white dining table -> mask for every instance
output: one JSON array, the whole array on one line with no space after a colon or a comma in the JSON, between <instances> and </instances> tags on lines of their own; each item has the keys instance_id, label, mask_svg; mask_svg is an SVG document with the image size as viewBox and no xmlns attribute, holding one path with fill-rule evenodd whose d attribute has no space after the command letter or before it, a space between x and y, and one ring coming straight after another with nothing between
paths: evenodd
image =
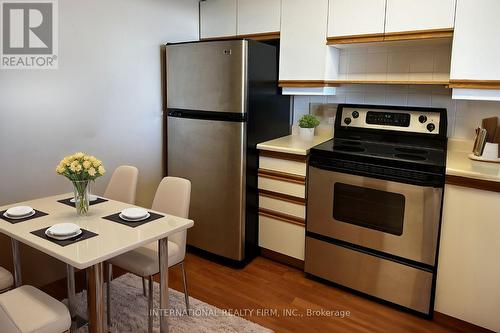
<instances>
[{"instance_id":1,"label":"white dining table","mask_svg":"<svg viewBox=\"0 0 500 333\"><path fill-rule=\"evenodd\" d=\"M91 206L87 216L77 216L75 208L57 201L70 198L74 195L68 193L9 205L0 207L0 212L15 206L25 205L48 215L13 224L0 218L0 232L10 237L12 241L15 287L22 285L22 277L19 248L19 243L25 244L59 260L67 264L68 270L68 290L68 298L71 304L72 293L74 293L74 281L71 276L73 268L85 270L87 274L88 320L90 333L103 333L107 330L105 322L104 282L103 271L105 261L126 252L155 241L159 242L160 282L160 332L168 332L168 237L193 226L194 221L158 212L147 210L165 216L136 227L132 227L104 219L104 217L117 213L124 209L136 206L111 200ZM97 234L97 236L65 246L60 245L35 235L30 232L64 222L76 223L81 228ZM69 312L73 312L72 305Z\"/></svg>"}]
</instances>

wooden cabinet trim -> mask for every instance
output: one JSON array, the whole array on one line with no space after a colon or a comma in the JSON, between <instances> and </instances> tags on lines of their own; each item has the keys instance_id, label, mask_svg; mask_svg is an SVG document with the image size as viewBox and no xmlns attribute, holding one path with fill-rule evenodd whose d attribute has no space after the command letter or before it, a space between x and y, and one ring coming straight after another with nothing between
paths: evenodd
<instances>
[{"instance_id":1,"label":"wooden cabinet trim","mask_svg":"<svg viewBox=\"0 0 500 333\"><path fill-rule=\"evenodd\" d=\"M259 189L259 195L270 198L295 204L305 206L306 202L305 198L300 198L292 196L285 194L274 192L267 190Z\"/></svg>"},{"instance_id":2,"label":"wooden cabinet trim","mask_svg":"<svg viewBox=\"0 0 500 333\"><path fill-rule=\"evenodd\" d=\"M268 40L279 39L280 37L280 32L278 31L276 32L270 32L262 33L250 34L236 35L219 37L201 38L202 41L227 40L234 39L241 39L262 40Z\"/></svg>"},{"instance_id":3,"label":"wooden cabinet trim","mask_svg":"<svg viewBox=\"0 0 500 333\"><path fill-rule=\"evenodd\" d=\"M446 184L482 190L487 191L496 192L500 193L500 182L476 179L459 176L451 175L446 175Z\"/></svg>"},{"instance_id":4,"label":"wooden cabinet trim","mask_svg":"<svg viewBox=\"0 0 500 333\"><path fill-rule=\"evenodd\" d=\"M443 38L452 38L454 29L452 28L447 28L445 29L435 29L425 30L407 31L386 33L382 33L358 35L351 35L331 37L327 37L327 45L346 44L352 44L372 42L402 41Z\"/></svg>"},{"instance_id":5,"label":"wooden cabinet trim","mask_svg":"<svg viewBox=\"0 0 500 333\"><path fill-rule=\"evenodd\" d=\"M412 80L400 81L378 80L327 80L326 83L339 85L344 84L382 84L405 85L440 85L449 86L449 80L440 80L442 81L434 80L424 80L420 81Z\"/></svg>"},{"instance_id":6,"label":"wooden cabinet trim","mask_svg":"<svg viewBox=\"0 0 500 333\"><path fill-rule=\"evenodd\" d=\"M305 220L297 217L282 213L263 208L259 208L259 215L273 219L280 220L280 221L289 223L305 227Z\"/></svg>"},{"instance_id":7,"label":"wooden cabinet trim","mask_svg":"<svg viewBox=\"0 0 500 333\"><path fill-rule=\"evenodd\" d=\"M392 41L424 39L448 38L452 38L454 29L452 28L446 28L444 29L433 29L425 30L407 31L387 33L384 34L384 41Z\"/></svg>"},{"instance_id":8,"label":"wooden cabinet trim","mask_svg":"<svg viewBox=\"0 0 500 333\"><path fill-rule=\"evenodd\" d=\"M260 156L263 157L267 157L281 159L291 161L300 162L304 162L304 164L307 160L307 155L299 155L287 153L271 151L263 150L260 151Z\"/></svg>"},{"instance_id":9,"label":"wooden cabinet trim","mask_svg":"<svg viewBox=\"0 0 500 333\"><path fill-rule=\"evenodd\" d=\"M347 84L373 84L396 85L441 85L447 88L452 88L451 84L449 80L405 80L401 81L385 80L328 80L324 81L314 81L315 83L310 84L304 83L309 81L280 81L279 87L300 87L304 88L323 87L336 87ZM500 89L500 84L495 88L483 88L486 89Z\"/></svg>"},{"instance_id":10,"label":"wooden cabinet trim","mask_svg":"<svg viewBox=\"0 0 500 333\"><path fill-rule=\"evenodd\" d=\"M305 186L305 177L292 174L285 173L274 171L263 169L259 169L258 172L258 176L261 177L275 180L287 182Z\"/></svg>"},{"instance_id":11,"label":"wooden cabinet trim","mask_svg":"<svg viewBox=\"0 0 500 333\"><path fill-rule=\"evenodd\" d=\"M473 89L500 89L500 80L466 80L468 79L462 80L458 80L452 79L454 80L450 80L449 85L450 88Z\"/></svg>"},{"instance_id":12,"label":"wooden cabinet trim","mask_svg":"<svg viewBox=\"0 0 500 333\"><path fill-rule=\"evenodd\" d=\"M314 88L330 86L334 86L336 85L326 83L326 81L322 80L279 80L278 85L279 87L300 88Z\"/></svg>"},{"instance_id":13,"label":"wooden cabinet trim","mask_svg":"<svg viewBox=\"0 0 500 333\"><path fill-rule=\"evenodd\" d=\"M384 39L384 34L382 33L376 33L372 34L352 35L341 36L329 37L327 39L327 45L346 44L360 43L377 42L382 42Z\"/></svg>"}]
</instances>

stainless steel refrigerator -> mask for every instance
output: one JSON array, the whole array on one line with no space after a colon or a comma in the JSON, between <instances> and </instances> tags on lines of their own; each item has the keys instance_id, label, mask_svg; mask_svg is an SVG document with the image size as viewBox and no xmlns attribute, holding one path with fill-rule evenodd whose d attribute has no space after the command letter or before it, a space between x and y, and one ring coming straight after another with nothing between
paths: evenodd
<instances>
[{"instance_id":1,"label":"stainless steel refrigerator","mask_svg":"<svg viewBox=\"0 0 500 333\"><path fill-rule=\"evenodd\" d=\"M173 44L166 46L167 94L167 175L186 178L192 182L190 216L196 223L188 232L188 245L233 263L246 263L258 253L258 204L257 181L258 158L257 143L289 134L290 130L290 99L286 96L282 96L278 87L278 58L276 46L249 40L228 40Z\"/></svg>"}]
</instances>

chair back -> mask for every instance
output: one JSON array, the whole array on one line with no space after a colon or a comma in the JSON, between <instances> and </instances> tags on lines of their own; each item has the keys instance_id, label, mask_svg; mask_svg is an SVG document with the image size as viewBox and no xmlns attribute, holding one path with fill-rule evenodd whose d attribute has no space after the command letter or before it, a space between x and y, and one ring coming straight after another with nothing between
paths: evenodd
<instances>
[{"instance_id":1,"label":"chair back","mask_svg":"<svg viewBox=\"0 0 500 333\"><path fill-rule=\"evenodd\" d=\"M156 192L152 206L152 209L167 214L177 216L183 218L189 218L189 212L191 192L191 182L185 179L176 177L164 177L162 180ZM184 258L186 249L186 241L187 231L185 230L169 237L169 241L176 243L179 247L182 253L182 258Z\"/></svg>"},{"instance_id":2,"label":"chair back","mask_svg":"<svg viewBox=\"0 0 500 333\"><path fill-rule=\"evenodd\" d=\"M114 172L104 194L104 197L114 200L131 204L135 204L136 198L136 194L138 175L138 170L136 167L123 165L125 166L119 166Z\"/></svg>"}]
</instances>

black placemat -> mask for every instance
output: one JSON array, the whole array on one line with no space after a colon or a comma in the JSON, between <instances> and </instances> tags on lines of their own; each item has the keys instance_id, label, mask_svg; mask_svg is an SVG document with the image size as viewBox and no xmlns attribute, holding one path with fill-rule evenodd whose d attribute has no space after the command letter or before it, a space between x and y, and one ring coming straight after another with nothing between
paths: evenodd
<instances>
[{"instance_id":1,"label":"black placemat","mask_svg":"<svg viewBox=\"0 0 500 333\"><path fill-rule=\"evenodd\" d=\"M38 210L35 210L35 214L31 216L21 219L11 219L4 216L4 213L8 210L3 210L5 211L0 211L0 219L2 219L12 224L15 224L23 222L34 219L48 215L48 214Z\"/></svg>"},{"instance_id":2,"label":"black placemat","mask_svg":"<svg viewBox=\"0 0 500 333\"><path fill-rule=\"evenodd\" d=\"M126 221L120 218L119 215L120 213L113 214L105 217L103 217L103 219L122 224L134 228L139 226L153 221L164 217L164 215L157 214L149 211L150 217L144 220L136 222L132 222Z\"/></svg>"},{"instance_id":3,"label":"black placemat","mask_svg":"<svg viewBox=\"0 0 500 333\"><path fill-rule=\"evenodd\" d=\"M94 237L99 235L97 234L92 232L84 229L80 229L82 230L82 234L71 239L65 240L58 240L48 237L45 233L45 231L49 228L44 228L39 230L33 231L30 233L42 238L59 245L63 247Z\"/></svg>"},{"instance_id":4,"label":"black placemat","mask_svg":"<svg viewBox=\"0 0 500 333\"><path fill-rule=\"evenodd\" d=\"M59 203L65 204L74 208L75 207L75 203L70 201L74 198L68 198L66 199L58 200ZM93 201L90 201L89 204L90 206L109 201L106 199L102 199L104 198L97 197L97 199Z\"/></svg>"}]
</instances>

